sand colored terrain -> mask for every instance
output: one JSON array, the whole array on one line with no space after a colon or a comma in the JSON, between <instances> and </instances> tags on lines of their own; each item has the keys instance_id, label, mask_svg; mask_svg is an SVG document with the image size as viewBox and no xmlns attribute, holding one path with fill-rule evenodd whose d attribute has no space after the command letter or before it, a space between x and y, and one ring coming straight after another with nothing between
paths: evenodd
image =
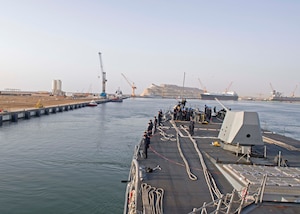
<instances>
[{"instance_id":1,"label":"sand colored terrain","mask_svg":"<svg viewBox=\"0 0 300 214\"><path fill-rule=\"evenodd\" d=\"M2 96L4 95L0 96L0 112L9 111L7 112L14 111L36 108L39 106L41 107L56 106L66 104L73 104L87 102L91 101L94 98L84 98L76 99L67 97L47 96ZM36 105L39 104L41 105Z\"/></svg>"}]
</instances>

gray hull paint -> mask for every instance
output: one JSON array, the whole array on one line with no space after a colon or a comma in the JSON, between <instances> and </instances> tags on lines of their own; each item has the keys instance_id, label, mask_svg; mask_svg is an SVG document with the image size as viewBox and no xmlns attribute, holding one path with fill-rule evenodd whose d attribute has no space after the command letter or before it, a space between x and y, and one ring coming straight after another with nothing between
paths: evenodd
<instances>
[{"instance_id":1,"label":"gray hull paint","mask_svg":"<svg viewBox=\"0 0 300 214\"><path fill-rule=\"evenodd\" d=\"M234 96L226 95L220 95L208 94L210 95L206 94L201 94L201 99L204 100L215 100L216 97L219 100L236 100L234 101L238 100L238 96L232 95Z\"/></svg>"}]
</instances>

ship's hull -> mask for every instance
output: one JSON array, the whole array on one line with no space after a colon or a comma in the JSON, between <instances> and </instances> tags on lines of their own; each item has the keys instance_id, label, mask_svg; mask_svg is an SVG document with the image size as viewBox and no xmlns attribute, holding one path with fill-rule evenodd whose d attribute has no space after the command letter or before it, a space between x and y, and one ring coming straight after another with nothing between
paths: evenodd
<instances>
[{"instance_id":1,"label":"ship's hull","mask_svg":"<svg viewBox=\"0 0 300 214\"><path fill-rule=\"evenodd\" d=\"M111 102L123 102L123 99L121 98L115 98L111 99Z\"/></svg>"},{"instance_id":2,"label":"ship's hull","mask_svg":"<svg viewBox=\"0 0 300 214\"><path fill-rule=\"evenodd\" d=\"M234 101L238 100L238 96L237 95L233 95L219 94L201 94L201 99L204 100L215 100L216 97L219 100L234 100Z\"/></svg>"},{"instance_id":3,"label":"ship's hull","mask_svg":"<svg viewBox=\"0 0 300 214\"><path fill-rule=\"evenodd\" d=\"M87 104L87 106L92 107L96 107L98 105L96 101L93 100Z\"/></svg>"},{"instance_id":4,"label":"ship's hull","mask_svg":"<svg viewBox=\"0 0 300 214\"><path fill-rule=\"evenodd\" d=\"M290 102L300 102L300 97L273 97L269 100L274 101Z\"/></svg>"}]
</instances>

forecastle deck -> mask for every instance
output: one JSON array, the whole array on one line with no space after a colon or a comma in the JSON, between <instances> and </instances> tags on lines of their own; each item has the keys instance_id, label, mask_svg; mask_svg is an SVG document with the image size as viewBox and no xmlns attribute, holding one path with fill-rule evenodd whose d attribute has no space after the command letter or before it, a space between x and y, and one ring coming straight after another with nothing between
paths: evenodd
<instances>
[{"instance_id":1,"label":"forecastle deck","mask_svg":"<svg viewBox=\"0 0 300 214\"><path fill-rule=\"evenodd\" d=\"M147 159L143 158L141 148L137 146L132 167L127 186L127 197L124 209L124 214L132 208L138 211L156 210L154 213L194 213L200 213L204 210L211 212L217 209L225 210L229 213L238 212L256 213L271 211L281 213L282 210L274 209L274 202L286 211L294 213L300 212L298 197L300 197L299 169L300 165L298 158L300 154L299 150L291 150L287 147L266 143L267 155L264 159L258 156L264 156L264 148L256 147L258 155L249 158L241 156L212 145L217 140L221 122L215 118L208 124L196 123L193 137L188 133L188 121L176 121L168 120L153 134ZM287 145L291 142L296 149L300 148L300 142L267 132L265 135L278 141L283 142ZM288 161L290 167L279 167L273 162L279 151ZM286 201L294 203L282 203Z\"/></svg>"}]
</instances>

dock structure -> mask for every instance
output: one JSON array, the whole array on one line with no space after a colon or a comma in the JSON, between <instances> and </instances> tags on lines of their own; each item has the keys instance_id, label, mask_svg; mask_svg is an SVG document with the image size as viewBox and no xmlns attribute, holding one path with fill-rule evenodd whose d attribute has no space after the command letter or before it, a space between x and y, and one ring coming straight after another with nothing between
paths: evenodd
<instances>
[{"instance_id":1,"label":"dock structure","mask_svg":"<svg viewBox=\"0 0 300 214\"><path fill-rule=\"evenodd\" d=\"M0 126L7 122L18 122L18 121L23 119L27 120L35 117L39 117L43 115L47 115L54 114L61 112L73 110L82 108L88 106L89 102L85 101L82 101L82 102L66 104L58 105L54 105L38 108L30 108L17 110L6 112L1 112L0 115ZM100 99L94 101L98 104L106 103L112 101L109 99Z\"/></svg>"}]
</instances>

